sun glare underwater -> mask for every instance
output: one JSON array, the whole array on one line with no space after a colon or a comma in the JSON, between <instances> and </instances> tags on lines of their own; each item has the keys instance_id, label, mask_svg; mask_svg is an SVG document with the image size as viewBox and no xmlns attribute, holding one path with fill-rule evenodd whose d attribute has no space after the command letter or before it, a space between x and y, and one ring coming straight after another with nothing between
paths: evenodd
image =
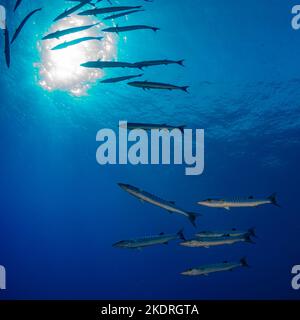
<instances>
[{"instance_id":1,"label":"sun glare underwater","mask_svg":"<svg viewBox=\"0 0 300 320\"><path fill-rule=\"evenodd\" d=\"M76 45L60 50L50 50L55 46L65 41L70 41L78 38L78 34L74 33L61 37L60 39L56 39L38 42L38 47L41 57L41 62L36 64L39 69L40 78L39 83L43 88L50 91L57 90L61 90L69 92L74 95L79 96L86 94L92 83L94 83L104 75L103 71L98 69L89 69L79 66L86 61L107 60L111 60L116 59L116 40L114 36L109 34L104 34L102 41L95 40L91 41L86 41ZM64 29L99 23L93 28L80 32L80 37L98 37L100 30L104 28L104 24L98 20L87 17L72 16L53 23L48 33Z\"/></svg>"},{"instance_id":2,"label":"sun glare underwater","mask_svg":"<svg viewBox=\"0 0 300 320\"><path fill-rule=\"evenodd\" d=\"M293 266L300 264L299 182L300 136L300 81L298 64L300 52L300 31L292 28L291 4L287 1L185 0L110 0L96 1L32 0L12 1L0 0L6 11L0 8L0 148L0 265L7 270L7 290L0 290L0 299L123 299L300 299L299 291L292 286ZM121 132L131 133L135 129L143 129L146 137L155 127L168 132L175 127L180 135L186 129L204 129L204 156L204 170L201 175L185 176L185 164L126 164L104 165L97 158L100 142L96 137L102 129L115 133L115 152L119 154ZM53 33L80 28L57 38ZM127 121L128 132L120 127L120 121Z\"/></svg>"}]
</instances>

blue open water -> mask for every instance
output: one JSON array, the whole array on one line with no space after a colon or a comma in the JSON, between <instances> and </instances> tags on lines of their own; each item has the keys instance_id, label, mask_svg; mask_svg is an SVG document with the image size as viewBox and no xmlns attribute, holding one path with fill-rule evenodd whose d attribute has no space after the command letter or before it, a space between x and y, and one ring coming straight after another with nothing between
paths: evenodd
<instances>
[{"instance_id":1,"label":"blue open water","mask_svg":"<svg viewBox=\"0 0 300 320\"><path fill-rule=\"evenodd\" d=\"M147 24L161 27L160 32L140 31L129 33L125 42L122 35L117 42L117 57L119 61L135 61L151 59L185 59L186 68L178 66L156 67L146 70L144 79L190 86L190 94L179 92L144 91L121 84L109 85L93 84L87 96L77 97L61 91L46 92L38 83L40 71L33 65L41 60L36 42L46 33L54 17L73 4L58 0L23 1L16 13L12 14L13 2L1 0L0 4L7 5L10 29L14 29L16 25L28 12L41 6L44 10L32 17L13 46L11 69L7 69L2 55L0 66L0 262L7 269L7 290L0 292L0 299L291 299L299 299L300 293L291 289L291 267L300 263L299 149L300 145L300 79L299 75L300 33L291 28L291 8L297 1L263 0L258 1L222 0L154 0L153 4L138 0L118 1L129 5L142 4L147 8L145 12L130 16L125 24ZM190 128L205 128L205 170L202 176L185 176L183 166L99 166L96 161L96 132L103 127L117 129L119 120L154 123L185 124ZM175 200L181 207L204 214L198 220L198 230L257 227L257 244L240 244L208 249L183 248L176 243L135 251L114 249L111 245L120 240L164 232L173 233L183 227L188 238L196 231L183 216L169 214L162 210L134 199L117 186L118 182L130 183L169 200ZM255 209L237 209L230 212L195 206L196 201L210 197L267 196L276 191L282 208L266 206ZM245 255L251 267L204 277L182 277L179 272L198 265L237 260Z\"/></svg>"}]
</instances>

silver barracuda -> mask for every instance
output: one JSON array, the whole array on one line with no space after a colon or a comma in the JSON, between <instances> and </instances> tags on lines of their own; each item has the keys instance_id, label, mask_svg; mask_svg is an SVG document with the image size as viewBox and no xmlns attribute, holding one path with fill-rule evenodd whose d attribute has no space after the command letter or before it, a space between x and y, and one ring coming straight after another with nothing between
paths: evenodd
<instances>
[{"instance_id":1,"label":"silver barracuda","mask_svg":"<svg viewBox=\"0 0 300 320\"><path fill-rule=\"evenodd\" d=\"M102 83L115 83L124 81L139 77L143 76L143 74L137 74L139 75L134 75L118 77L105 79L100 82Z\"/></svg>"},{"instance_id":2,"label":"silver barracuda","mask_svg":"<svg viewBox=\"0 0 300 320\"><path fill-rule=\"evenodd\" d=\"M176 240L184 240L185 238L183 232L183 230L181 230L176 234L166 234L162 233L156 236L151 236L137 239L120 241L114 244L113 247L121 248L134 249L140 249L144 247L146 247L163 244L167 244L171 241Z\"/></svg>"},{"instance_id":3,"label":"silver barracuda","mask_svg":"<svg viewBox=\"0 0 300 320\"><path fill-rule=\"evenodd\" d=\"M97 40L95 41L100 41L104 38L102 37L83 37L81 38L75 39L70 41L66 41L52 48L51 50L58 50L70 47L71 46L76 45L83 42L88 41Z\"/></svg>"},{"instance_id":4,"label":"silver barracuda","mask_svg":"<svg viewBox=\"0 0 300 320\"><path fill-rule=\"evenodd\" d=\"M142 81L136 81L132 82L129 82L128 85L146 90L156 89L161 90L181 90L188 93L188 90L189 86L180 86L169 84L156 82Z\"/></svg>"},{"instance_id":5,"label":"silver barracuda","mask_svg":"<svg viewBox=\"0 0 300 320\"><path fill-rule=\"evenodd\" d=\"M141 6L113 6L111 7L95 8L78 13L78 15L84 16L91 15L98 16L96 15L103 14L112 13L120 11L126 11L134 9L139 9L143 7Z\"/></svg>"},{"instance_id":6,"label":"silver barracuda","mask_svg":"<svg viewBox=\"0 0 300 320\"><path fill-rule=\"evenodd\" d=\"M276 199L276 193L275 193L270 196L266 198L263 199L255 198L251 196L245 199L208 199L201 201L198 202L199 205L215 208L223 208L227 210L230 210L230 208L251 207L257 207L262 205L271 204L280 207Z\"/></svg>"},{"instance_id":7,"label":"silver barracuda","mask_svg":"<svg viewBox=\"0 0 300 320\"><path fill-rule=\"evenodd\" d=\"M87 4L91 4L91 1L93 0L82 0L75 6L71 8L67 9L53 20L56 21L66 18L67 17L68 17L75 12L80 9Z\"/></svg>"},{"instance_id":8,"label":"silver barracuda","mask_svg":"<svg viewBox=\"0 0 300 320\"><path fill-rule=\"evenodd\" d=\"M184 66L184 60L151 60L147 61L143 61L134 63L138 68L142 69L146 67L157 66L164 65L177 64L181 66Z\"/></svg>"},{"instance_id":9,"label":"silver barracuda","mask_svg":"<svg viewBox=\"0 0 300 320\"><path fill-rule=\"evenodd\" d=\"M138 123L127 123L127 126L123 125L120 125L120 127L125 129L126 128L129 130L141 129L146 131L155 129L162 130L169 130L178 129L182 132L184 131L185 125L177 126L173 126L166 124L156 124Z\"/></svg>"},{"instance_id":10,"label":"silver barracuda","mask_svg":"<svg viewBox=\"0 0 300 320\"><path fill-rule=\"evenodd\" d=\"M107 20L114 19L125 16L135 13L140 12L146 11L144 10L132 10L130 11L122 12L120 13L111 15L104 18L103 20Z\"/></svg>"},{"instance_id":11,"label":"silver barracuda","mask_svg":"<svg viewBox=\"0 0 300 320\"><path fill-rule=\"evenodd\" d=\"M236 262L230 262L224 261L223 263L207 265L199 266L201 267L192 268L181 273L182 275L189 276L203 276L201 275L207 276L212 273L228 271L232 271L237 268L242 267L249 267L246 258L242 258L240 261Z\"/></svg>"},{"instance_id":12,"label":"silver barracuda","mask_svg":"<svg viewBox=\"0 0 300 320\"><path fill-rule=\"evenodd\" d=\"M124 62L108 61L103 61L100 60L96 61L89 61L82 64L81 65L82 67L91 68L97 68L101 69L108 68L137 68L131 63Z\"/></svg>"},{"instance_id":13,"label":"silver barracuda","mask_svg":"<svg viewBox=\"0 0 300 320\"><path fill-rule=\"evenodd\" d=\"M183 215L188 218L195 228L196 226L195 222L198 215L194 213L185 211L181 209L176 206L175 202L171 201L167 201L160 198L145 191L139 189L133 186L127 184L119 183L118 185L125 191L144 202L150 203L163 209L164 209L170 213L175 213Z\"/></svg>"},{"instance_id":14,"label":"silver barracuda","mask_svg":"<svg viewBox=\"0 0 300 320\"><path fill-rule=\"evenodd\" d=\"M42 9L43 8L40 8L36 9L29 13L22 21L15 31L15 32L12 38L11 43L12 44L16 39L20 33L21 31L24 27L26 23L30 18L33 15L37 12L41 11Z\"/></svg>"},{"instance_id":15,"label":"silver barracuda","mask_svg":"<svg viewBox=\"0 0 300 320\"><path fill-rule=\"evenodd\" d=\"M216 231L202 231L194 235L197 237L204 238L209 238L226 237L226 236L230 237L234 237L243 236L247 234L252 235L250 236L256 237L255 228L251 228L246 231L239 230L235 228L230 229L232 230Z\"/></svg>"},{"instance_id":16,"label":"silver barracuda","mask_svg":"<svg viewBox=\"0 0 300 320\"><path fill-rule=\"evenodd\" d=\"M134 25L130 26L124 26L120 27L120 26L106 28L102 30L103 32L118 33L116 34L123 32L133 31L140 30L152 30L155 32L161 29L158 29L160 28L144 25Z\"/></svg>"},{"instance_id":17,"label":"silver barracuda","mask_svg":"<svg viewBox=\"0 0 300 320\"><path fill-rule=\"evenodd\" d=\"M83 31L91 28L95 26L99 25L99 23L95 23L95 24L88 25L76 27L74 27L62 30L58 30L43 37L42 40L57 39L66 35L67 35Z\"/></svg>"},{"instance_id":18,"label":"silver barracuda","mask_svg":"<svg viewBox=\"0 0 300 320\"><path fill-rule=\"evenodd\" d=\"M230 245L241 242L245 242L254 243L251 239L250 235L246 233L246 235L239 237L228 237L230 236L222 237L218 237L214 238L210 237L206 238L200 238L200 237L190 240L185 241L180 243L181 246L196 248L201 247L208 248L216 246L229 245Z\"/></svg>"}]
</instances>

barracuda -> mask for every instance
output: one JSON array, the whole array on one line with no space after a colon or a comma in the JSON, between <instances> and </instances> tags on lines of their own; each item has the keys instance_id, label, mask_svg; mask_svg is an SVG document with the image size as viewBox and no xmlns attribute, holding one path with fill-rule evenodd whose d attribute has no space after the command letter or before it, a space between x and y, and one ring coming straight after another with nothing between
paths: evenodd
<instances>
[{"instance_id":1,"label":"barracuda","mask_svg":"<svg viewBox=\"0 0 300 320\"><path fill-rule=\"evenodd\" d=\"M243 236L247 234L252 235L250 236L256 237L255 228L251 228L246 231L240 231L234 228L230 229L232 230L216 231L202 231L194 235L197 237L202 238L208 238L213 237L211 238L222 237L227 237L225 236L234 237Z\"/></svg>"},{"instance_id":2,"label":"barracuda","mask_svg":"<svg viewBox=\"0 0 300 320\"><path fill-rule=\"evenodd\" d=\"M185 126L186 125L177 126L173 126L166 124L156 124L138 123L127 123L127 125L121 126L120 127L120 128L132 130L139 129L148 131L149 130L157 129L158 130L168 130L179 129L183 134Z\"/></svg>"},{"instance_id":3,"label":"barracuda","mask_svg":"<svg viewBox=\"0 0 300 320\"><path fill-rule=\"evenodd\" d=\"M28 20L29 20L31 16L35 14L35 13L40 11L43 9L41 8L37 8L39 9L34 10L27 15L22 21L16 30L12 38L11 43L12 44L16 39L23 28Z\"/></svg>"},{"instance_id":4,"label":"barracuda","mask_svg":"<svg viewBox=\"0 0 300 320\"><path fill-rule=\"evenodd\" d=\"M58 30L43 37L42 40L57 39L58 39L63 36L71 34L80 32L91 28L95 26L99 25L99 23L97 23L93 24L84 26L70 28L62 30Z\"/></svg>"},{"instance_id":5,"label":"barracuda","mask_svg":"<svg viewBox=\"0 0 300 320\"><path fill-rule=\"evenodd\" d=\"M51 50L58 50L70 47L86 41L91 41L93 40L100 41L104 38L102 37L84 37L69 41L65 41L65 42L58 45L52 48Z\"/></svg>"},{"instance_id":6,"label":"barracuda","mask_svg":"<svg viewBox=\"0 0 300 320\"><path fill-rule=\"evenodd\" d=\"M169 84L156 82L142 81L132 81L134 82L129 82L128 85L146 90L156 89L161 90L170 90L168 91L177 90L181 90L187 93L188 93L188 90L189 86L180 86Z\"/></svg>"},{"instance_id":7,"label":"barracuda","mask_svg":"<svg viewBox=\"0 0 300 320\"><path fill-rule=\"evenodd\" d=\"M161 29L158 29L160 28L144 25L134 25L132 26L122 26L110 27L102 30L103 32L107 32L116 33L118 34L122 32L132 31L141 30L151 30L155 32Z\"/></svg>"},{"instance_id":8,"label":"barracuda","mask_svg":"<svg viewBox=\"0 0 300 320\"><path fill-rule=\"evenodd\" d=\"M56 21L57 21L67 17L75 12L80 9L87 4L91 4L91 0L81 0L79 4L71 8L67 9L53 20Z\"/></svg>"},{"instance_id":9,"label":"barracuda","mask_svg":"<svg viewBox=\"0 0 300 320\"><path fill-rule=\"evenodd\" d=\"M246 235L239 237L221 237L211 238L213 237L205 238L200 238L200 237L180 243L181 246L190 247L194 248L199 247L210 248L210 247L226 245L231 245L236 243L243 242L254 243L251 239L250 235L246 233Z\"/></svg>"},{"instance_id":10,"label":"barracuda","mask_svg":"<svg viewBox=\"0 0 300 320\"><path fill-rule=\"evenodd\" d=\"M223 199L208 199L198 202L199 205L215 208L223 208L227 210L230 210L230 208L251 207L257 207L262 205L271 204L276 205L274 206L280 207L277 201L276 197L276 193L275 193L270 196L264 199L256 199L252 196L246 199L235 199L231 200Z\"/></svg>"},{"instance_id":11,"label":"barracuda","mask_svg":"<svg viewBox=\"0 0 300 320\"><path fill-rule=\"evenodd\" d=\"M247 264L246 258L242 258L239 262L230 262L224 261L223 263L208 265L200 266L202 267L193 268L181 273L182 275L189 276L200 276L202 275L207 276L212 273L227 271L232 271L237 268L242 267L249 267L248 262Z\"/></svg>"},{"instance_id":12,"label":"barracuda","mask_svg":"<svg viewBox=\"0 0 300 320\"><path fill-rule=\"evenodd\" d=\"M160 198L145 191L139 189L133 186L127 184L119 183L118 185L125 191L142 201L150 203L163 209L164 209L170 213L175 213L183 215L188 218L195 228L196 224L195 223L197 216L200 214L191 213L193 212L188 212L179 208L175 205L175 202L167 201Z\"/></svg>"},{"instance_id":13,"label":"barracuda","mask_svg":"<svg viewBox=\"0 0 300 320\"><path fill-rule=\"evenodd\" d=\"M130 240L126 240L120 241L114 244L113 247L121 248L134 249L140 249L144 247L148 247L150 246L163 244L167 244L171 241L181 239L181 240L185 240L184 233L183 235L183 230L181 230L176 234L169 234L169 235L162 233L156 236L153 236L136 239Z\"/></svg>"},{"instance_id":14,"label":"barracuda","mask_svg":"<svg viewBox=\"0 0 300 320\"><path fill-rule=\"evenodd\" d=\"M121 11L125 11L133 9L139 9L143 7L141 6L115 6L113 7L97 8L88 10L78 13L78 15L83 16L89 15L93 15L95 16L101 14L111 13Z\"/></svg>"}]
</instances>

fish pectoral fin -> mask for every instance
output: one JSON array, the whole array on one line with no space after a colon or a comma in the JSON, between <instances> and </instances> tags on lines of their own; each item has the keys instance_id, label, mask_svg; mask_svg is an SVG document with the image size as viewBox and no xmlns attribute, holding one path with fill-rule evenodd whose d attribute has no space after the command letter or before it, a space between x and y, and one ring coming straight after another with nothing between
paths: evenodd
<instances>
[{"instance_id":1,"label":"fish pectoral fin","mask_svg":"<svg viewBox=\"0 0 300 320\"><path fill-rule=\"evenodd\" d=\"M209 249L211 247L207 246L204 246L204 248Z\"/></svg>"},{"instance_id":2,"label":"fish pectoral fin","mask_svg":"<svg viewBox=\"0 0 300 320\"><path fill-rule=\"evenodd\" d=\"M208 276L208 274L203 274L204 276Z\"/></svg>"},{"instance_id":3,"label":"fish pectoral fin","mask_svg":"<svg viewBox=\"0 0 300 320\"><path fill-rule=\"evenodd\" d=\"M230 207L224 207L225 210L230 211Z\"/></svg>"},{"instance_id":4,"label":"fish pectoral fin","mask_svg":"<svg viewBox=\"0 0 300 320\"><path fill-rule=\"evenodd\" d=\"M168 210L167 210L169 214L173 214L173 212Z\"/></svg>"},{"instance_id":5,"label":"fish pectoral fin","mask_svg":"<svg viewBox=\"0 0 300 320\"><path fill-rule=\"evenodd\" d=\"M168 242L166 242L162 244L167 245L168 245Z\"/></svg>"}]
</instances>

